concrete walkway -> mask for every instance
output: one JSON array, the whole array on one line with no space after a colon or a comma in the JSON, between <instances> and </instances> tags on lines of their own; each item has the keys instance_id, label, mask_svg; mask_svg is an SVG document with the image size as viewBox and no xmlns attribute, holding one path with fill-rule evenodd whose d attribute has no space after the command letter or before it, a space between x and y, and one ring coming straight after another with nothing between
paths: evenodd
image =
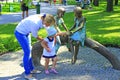
<instances>
[{"instance_id":1,"label":"concrete walkway","mask_svg":"<svg viewBox=\"0 0 120 80\"><path fill-rule=\"evenodd\" d=\"M74 5L69 5L65 6L59 5L59 4L55 6L53 5L51 6L47 3L41 3L40 6L41 4L40 11L42 13L47 13L55 15L56 13L57 8L60 7L64 7L66 10L66 12L72 12L74 8ZM22 20L22 17L21 12L17 12L19 13L4 14L0 15L0 24L12 23L13 22L18 22ZM29 15L37 14L36 13L36 9L33 9L29 10Z\"/></svg>"},{"instance_id":2,"label":"concrete walkway","mask_svg":"<svg viewBox=\"0 0 120 80\"><path fill-rule=\"evenodd\" d=\"M118 70L113 69L112 66L109 61L102 56L98 53L95 51L91 49L86 47L82 48L80 48L78 56L78 60L77 60L76 64L72 65L71 62L71 57L72 55L65 46L61 46L58 52L58 59L59 59L57 63L57 67L56 68L59 73L58 74L54 74L50 73L51 74L47 75L44 73L44 69L43 66L38 67L38 69L42 71L40 74L34 74L33 76L37 78L37 80L120 80L120 71ZM0 80L25 80L24 77L24 71L22 61L23 56L23 52L22 51L18 51L18 52L3 54L5 55L0 56ZM114 55L118 56L120 60L120 49L118 48L107 48L114 53ZM42 60L41 62L43 62ZM51 68L51 65L50 66Z\"/></svg>"}]
</instances>

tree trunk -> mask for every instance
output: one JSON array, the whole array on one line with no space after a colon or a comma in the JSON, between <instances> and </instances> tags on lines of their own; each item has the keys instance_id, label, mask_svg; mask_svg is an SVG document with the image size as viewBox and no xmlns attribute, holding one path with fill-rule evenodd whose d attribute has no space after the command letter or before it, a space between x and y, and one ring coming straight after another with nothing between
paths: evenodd
<instances>
[{"instance_id":1,"label":"tree trunk","mask_svg":"<svg viewBox=\"0 0 120 80\"><path fill-rule=\"evenodd\" d=\"M120 62L118 58L114 55L112 54L114 53L112 53L104 46L96 41L92 40L93 39L86 38L85 43L85 45L97 51L98 52L107 59L109 60L112 65L114 69L120 70Z\"/></svg>"},{"instance_id":2,"label":"tree trunk","mask_svg":"<svg viewBox=\"0 0 120 80\"><path fill-rule=\"evenodd\" d=\"M89 1L92 3L92 0Z\"/></svg>"},{"instance_id":3,"label":"tree trunk","mask_svg":"<svg viewBox=\"0 0 120 80\"><path fill-rule=\"evenodd\" d=\"M113 11L113 0L107 0L107 6L106 11L109 12Z\"/></svg>"},{"instance_id":4,"label":"tree trunk","mask_svg":"<svg viewBox=\"0 0 120 80\"><path fill-rule=\"evenodd\" d=\"M118 5L118 0L115 0L115 5Z\"/></svg>"},{"instance_id":5,"label":"tree trunk","mask_svg":"<svg viewBox=\"0 0 120 80\"><path fill-rule=\"evenodd\" d=\"M93 5L95 6L99 6L99 0L93 0Z\"/></svg>"},{"instance_id":6,"label":"tree trunk","mask_svg":"<svg viewBox=\"0 0 120 80\"><path fill-rule=\"evenodd\" d=\"M6 1L6 3L8 3L7 0Z\"/></svg>"}]
</instances>

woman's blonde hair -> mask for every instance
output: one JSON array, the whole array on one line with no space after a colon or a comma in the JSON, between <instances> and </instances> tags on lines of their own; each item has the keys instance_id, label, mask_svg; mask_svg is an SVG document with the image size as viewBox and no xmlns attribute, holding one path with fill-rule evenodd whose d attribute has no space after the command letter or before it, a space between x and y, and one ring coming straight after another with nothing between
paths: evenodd
<instances>
[{"instance_id":1,"label":"woman's blonde hair","mask_svg":"<svg viewBox=\"0 0 120 80\"><path fill-rule=\"evenodd\" d=\"M55 24L55 20L53 15L47 14L46 13L46 17L44 19L45 22L51 25L54 25Z\"/></svg>"}]
</instances>

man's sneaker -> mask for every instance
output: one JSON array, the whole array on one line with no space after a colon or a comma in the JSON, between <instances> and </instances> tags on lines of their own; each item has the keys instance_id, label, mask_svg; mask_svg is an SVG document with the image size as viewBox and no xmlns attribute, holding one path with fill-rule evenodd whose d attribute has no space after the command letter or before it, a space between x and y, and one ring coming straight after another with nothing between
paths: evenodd
<instances>
[{"instance_id":1,"label":"man's sneaker","mask_svg":"<svg viewBox=\"0 0 120 80\"><path fill-rule=\"evenodd\" d=\"M49 71L47 70L45 70L45 74L49 74Z\"/></svg>"},{"instance_id":2,"label":"man's sneaker","mask_svg":"<svg viewBox=\"0 0 120 80\"><path fill-rule=\"evenodd\" d=\"M59 73L53 68L49 71L55 74Z\"/></svg>"}]
</instances>

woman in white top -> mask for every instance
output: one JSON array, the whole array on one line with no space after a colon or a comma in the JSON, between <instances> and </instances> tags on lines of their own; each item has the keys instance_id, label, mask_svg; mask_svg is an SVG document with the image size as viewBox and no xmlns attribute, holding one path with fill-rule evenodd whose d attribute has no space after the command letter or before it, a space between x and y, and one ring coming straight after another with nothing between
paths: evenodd
<instances>
[{"instance_id":1,"label":"woman in white top","mask_svg":"<svg viewBox=\"0 0 120 80\"><path fill-rule=\"evenodd\" d=\"M14 33L16 37L16 38L21 46L23 50L24 53L23 62L24 67L25 71L25 78L29 79L27 80L32 80L30 79L34 80L36 78L32 77L32 74L30 73L36 73L39 71L34 70L33 63L32 65L31 50L31 41L29 36L30 34L31 33L33 37L34 37L39 40L43 42L43 38L39 36L38 35L38 31L42 28L44 27L42 26L46 27L50 27L48 26L54 25L55 21L53 16L49 14L35 14L37 15L33 15L26 18L21 21L17 26Z\"/></svg>"}]
</instances>

